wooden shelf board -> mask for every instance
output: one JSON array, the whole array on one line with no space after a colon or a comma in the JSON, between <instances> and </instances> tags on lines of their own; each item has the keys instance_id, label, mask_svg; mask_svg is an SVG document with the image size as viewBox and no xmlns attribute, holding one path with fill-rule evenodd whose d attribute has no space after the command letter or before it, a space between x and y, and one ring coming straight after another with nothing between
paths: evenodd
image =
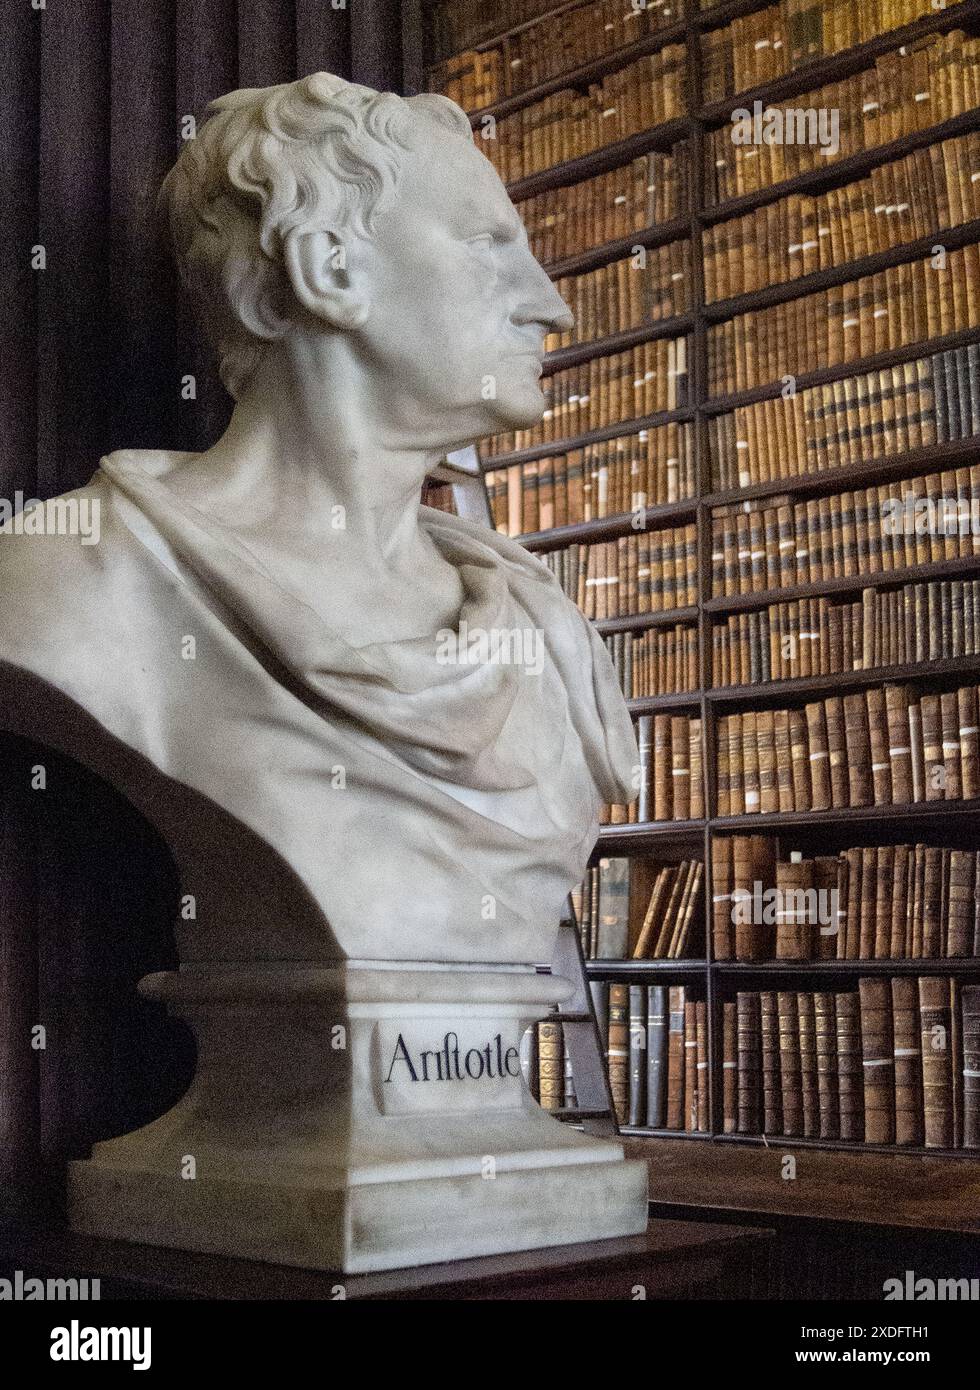
<instances>
[{"instance_id":1,"label":"wooden shelf board","mask_svg":"<svg viewBox=\"0 0 980 1390\"><path fill-rule=\"evenodd\" d=\"M691 230L691 215L682 215L664 222L655 227L647 228L544 265L545 272L553 279L584 273L628 256L632 253L632 248L638 245L651 249L689 237Z\"/></svg>"},{"instance_id":2,"label":"wooden shelf board","mask_svg":"<svg viewBox=\"0 0 980 1390\"><path fill-rule=\"evenodd\" d=\"M640 528L633 525L634 513L622 513L612 516L558 527L542 532L528 533L515 538L526 548L533 551L544 551L559 548L567 544L603 540L623 534L640 534L658 530L671 525L691 522L696 518L698 504L693 498L684 501L656 505L645 508L645 525Z\"/></svg>"},{"instance_id":3,"label":"wooden shelf board","mask_svg":"<svg viewBox=\"0 0 980 1390\"><path fill-rule=\"evenodd\" d=\"M615 960L611 959L586 960L587 975L594 978L643 977L648 975L675 974L704 974L708 968L706 960L642 959Z\"/></svg>"},{"instance_id":4,"label":"wooden shelf board","mask_svg":"<svg viewBox=\"0 0 980 1390\"><path fill-rule=\"evenodd\" d=\"M698 616L698 606L690 606L657 613L649 613L595 621L594 626L602 636L612 632L643 630L647 628L669 626L696 621Z\"/></svg>"},{"instance_id":5,"label":"wooden shelf board","mask_svg":"<svg viewBox=\"0 0 980 1390\"><path fill-rule=\"evenodd\" d=\"M733 831L744 834L769 830L818 828L830 824L835 826L845 824L893 827L907 825L913 827L917 822L930 826L945 820L958 821L966 817L975 822L980 815L980 798L968 801L934 801L874 807L851 807L812 811L761 813L712 817L709 823L712 830Z\"/></svg>"},{"instance_id":6,"label":"wooden shelf board","mask_svg":"<svg viewBox=\"0 0 980 1390\"><path fill-rule=\"evenodd\" d=\"M901 665L895 665L835 674L826 674L738 686L714 687L705 693L705 699L720 712L752 705L763 699L788 697L869 688L883 683L928 681L949 675L969 676L980 672L980 653Z\"/></svg>"},{"instance_id":7,"label":"wooden shelf board","mask_svg":"<svg viewBox=\"0 0 980 1390\"><path fill-rule=\"evenodd\" d=\"M481 459L483 471L493 471L520 463L529 462L557 455L563 455L587 445L630 436L671 423L687 423L694 419L696 411L693 405L685 405L677 408L618 422L576 435Z\"/></svg>"},{"instance_id":8,"label":"wooden shelf board","mask_svg":"<svg viewBox=\"0 0 980 1390\"><path fill-rule=\"evenodd\" d=\"M972 556L960 557L921 565L817 581L807 584L707 599L703 605L705 611L712 614L736 613L802 598L845 593L858 593L867 588L877 589L927 581L980 576L980 554Z\"/></svg>"},{"instance_id":9,"label":"wooden shelf board","mask_svg":"<svg viewBox=\"0 0 980 1390\"><path fill-rule=\"evenodd\" d=\"M915 1155L896 1151L884 1153L858 1146L848 1151L826 1151L794 1138L770 1138L768 1148L759 1140L744 1142L710 1139L691 1146L676 1135L653 1142L629 1137L631 1131L623 1131L629 1158L644 1157L649 1165L651 1194L657 1205L696 1206L704 1210L801 1217L973 1234L980 1232L980 1163L966 1151L952 1151L965 1161L951 1164L934 1150ZM789 1152L797 1157L797 1181L785 1181L782 1176L783 1157Z\"/></svg>"},{"instance_id":10,"label":"wooden shelf board","mask_svg":"<svg viewBox=\"0 0 980 1390\"><path fill-rule=\"evenodd\" d=\"M688 115L682 115L586 154L508 183L507 191L513 202L580 181L628 162L640 155L655 149L666 149L692 133L692 118Z\"/></svg>"},{"instance_id":11,"label":"wooden shelf board","mask_svg":"<svg viewBox=\"0 0 980 1390\"><path fill-rule=\"evenodd\" d=\"M694 325L694 314L688 312L667 318L638 325L601 339L570 345L547 353L543 360L543 374L547 376L559 370L594 360L645 343L661 339L679 337L689 333Z\"/></svg>"}]
</instances>

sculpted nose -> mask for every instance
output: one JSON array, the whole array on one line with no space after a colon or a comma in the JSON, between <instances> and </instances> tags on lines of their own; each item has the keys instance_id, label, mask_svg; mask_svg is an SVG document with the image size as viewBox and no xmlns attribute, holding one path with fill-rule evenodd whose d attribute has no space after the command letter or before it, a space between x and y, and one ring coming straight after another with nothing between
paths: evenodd
<instances>
[{"instance_id":1,"label":"sculpted nose","mask_svg":"<svg viewBox=\"0 0 980 1390\"><path fill-rule=\"evenodd\" d=\"M537 323L543 325L548 332L565 332L573 326L574 317L552 282L538 263L528 251L520 286L521 290L518 307L512 316L515 323Z\"/></svg>"}]
</instances>

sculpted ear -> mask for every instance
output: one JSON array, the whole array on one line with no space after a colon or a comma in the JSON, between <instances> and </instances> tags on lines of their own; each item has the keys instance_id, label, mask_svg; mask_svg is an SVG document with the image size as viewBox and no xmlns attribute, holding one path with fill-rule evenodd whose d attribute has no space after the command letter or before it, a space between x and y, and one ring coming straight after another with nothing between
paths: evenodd
<instances>
[{"instance_id":1,"label":"sculpted ear","mask_svg":"<svg viewBox=\"0 0 980 1390\"><path fill-rule=\"evenodd\" d=\"M334 232L322 229L303 231L295 229L288 231L283 241L283 258L285 270L297 300L311 313L337 329L348 330L361 326L368 317L369 307L363 296L352 288L346 260L346 246Z\"/></svg>"}]
</instances>

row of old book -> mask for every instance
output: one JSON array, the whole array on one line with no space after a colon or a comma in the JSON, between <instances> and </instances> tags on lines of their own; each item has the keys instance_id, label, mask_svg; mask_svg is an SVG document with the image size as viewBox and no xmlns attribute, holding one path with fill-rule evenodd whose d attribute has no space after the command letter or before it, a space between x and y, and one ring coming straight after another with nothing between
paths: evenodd
<instances>
[{"instance_id":1,"label":"row of old book","mask_svg":"<svg viewBox=\"0 0 980 1390\"><path fill-rule=\"evenodd\" d=\"M695 691L699 687L697 629L690 625L677 625L671 628L653 628L640 633L620 632L607 635L604 640L625 697L635 699Z\"/></svg>"},{"instance_id":2,"label":"row of old book","mask_svg":"<svg viewBox=\"0 0 980 1390\"><path fill-rule=\"evenodd\" d=\"M725 1133L766 1134L933 1148L980 1148L980 989L946 976L901 977L860 979L855 991L745 991L723 1006L723 1127Z\"/></svg>"},{"instance_id":3,"label":"row of old book","mask_svg":"<svg viewBox=\"0 0 980 1390\"><path fill-rule=\"evenodd\" d=\"M571 894L584 956L588 959L684 959L701 953L694 945L703 941L703 864L697 860L684 860L677 864L656 866L624 857L605 857L589 869L585 879Z\"/></svg>"},{"instance_id":4,"label":"row of old book","mask_svg":"<svg viewBox=\"0 0 980 1390\"><path fill-rule=\"evenodd\" d=\"M880 57L873 67L793 98L783 106L740 108L748 117L740 124L729 123L707 133L705 144L705 200L712 205L773 187L784 181L863 151L871 150L946 121L980 106L980 41L957 30L945 35L935 35Z\"/></svg>"},{"instance_id":5,"label":"row of old book","mask_svg":"<svg viewBox=\"0 0 980 1390\"><path fill-rule=\"evenodd\" d=\"M701 819L705 815L702 749L702 727L700 718L683 715L640 716L637 730L640 756L637 797L627 805L617 804L605 806L600 816L601 823L613 825Z\"/></svg>"},{"instance_id":6,"label":"row of old book","mask_svg":"<svg viewBox=\"0 0 980 1390\"><path fill-rule=\"evenodd\" d=\"M589 619L599 621L627 615L668 611L697 603L697 527L693 524L681 528L622 536L613 541L571 545L544 553L541 557L563 589Z\"/></svg>"},{"instance_id":7,"label":"row of old book","mask_svg":"<svg viewBox=\"0 0 980 1390\"><path fill-rule=\"evenodd\" d=\"M494 436L485 444L485 456L492 458L516 450L572 439L577 435L681 407L688 403L688 337L680 337L647 342L622 352L596 358L552 373L540 382L546 405L541 423L532 427Z\"/></svg>"},{"instance_id":8,"label":"row of old book","mask_svg":"<svg viewBox=\"0 0 980 1390\"><path fill-rule=\"evenodd\" d=\"M702 236L705 300L710 303L855 261L886 249L931 236L941 243L944 232L980 217L980 134L973 132L911 152L901 159L874 168L867 177L817 195L792 194L743 216L705 228Z\"/></svg>"},{"instance_id":9,"label":"row of old book","mask_svg":"<svg viewBox=\"0 0 980 1390\"><path fill-rule=\"evenodd\" d=\"M771 81L798 68L804 62L858 45L936 12L931 0L895 0L842 4L826 0L783 0L779 3L734 19L730 25L707 32L701 39L702 94L705 101L715 101Z\"/></svg>"},{"instance_id":10,"label":"row of old book","mask_svg":"<svg viewBox=\"0 0 980 1390\"><path fill-rule=\"evenodd\" d=\"M708 420L713 485L725 490L889 458L922 448L972 437L980 431L980 342L914 361L758 402Z\"/></svg>"},{"instance_id":11,"label":"row of old book","mask_svg":"<svg viewBox=\"0 0 980 1390\"><path fill-rule=\"evenodd\" d=\"M568 453L486 472L485 478L494 524L498 532L515 537L568 524L579 523L638 511L648 505L678 501L692 497L695 491L694 437L690 425L673 423L606 441L591 443Z\"/></svg>"},{"instance_id":12,"label":"row of old book","mask_svg":"<svg viewBox=\"0 0 980 1390\"><path fill-rule=\"evenodd\" d=\"M655 150L589 179L522 199L518 205L534 257L546 265L587 251L600 244L620 239L673 220L690 209L690 163L687 142L678 142L669 154Z\"/></svg>"},{"instance_id":13,"label":"row of old book","mask_svg":"<svg viewBox=\"0 0 980 1390\"><path fill-rule=\"evenodd\" d=\"M429 75L428 90L444 93L470 113L524 91L634 43L676 21L679 8L670 0L644 0L643 5L616 0L597 0L568 9L557 21L552 15L502 39L499 44L482 51L464 49L434 68Z\"/></svg>"},{"instance_id":14,"label":"row of old book","mask_svg":"<svg viewBox=\"0 0 980 1390\"><path fill-rule=\"evenodd\" d=\"M735 686L920 663L980 654L980 579L911 584L889 591L866 589L858 602L835 602L825 596L788 602L752 612L733 614L711 627L713 686ZM678 692L697 688L683 683L690 668L672 667Z\"/></svg>"},{"instance_id":15,"label":"row of old book","mask_svg":"<svg viewBox=\"0 0 980 1390\"><path fill-rule=\"evenodd\" d=\"M475 135L479 148L492 161L504 182L516 181L637 134L682 115L686 109L686 48L673 44L656 53L644 56L591 84L585 95L568 87L500 119L486 118L477 125Z\"/></svg>"},{"instance_id":16,"label":"row of old book","mask_svg":"<svg viewBox=\"0 0 980 1390\"><path fill-rule=\"evenodd\" d=\"M807 858L796 852L781 860L778 839L762 835L716 836L712 842L712 957L718 961L958 959L980 957L980 856L975 851L921 844L876 845L850 848L836 854Z\"/></svg>"},{"instance_id":17,"label":"row of old book","mask_svg":"<svg viewBox=\"0 0 980 1390\"><path fill-rule=\"evenodd\" d=\"M977 690L974 685L938 694L890 684L806 704L804 708L744 712L720 717L717 722L717 814L722 817L762 813L801 812L939 801L971 800L980 795Z\"/></svg>"},{"instance_id":18,"label":"row of old book","mask_svg":"<svg viewBox=\"0 0 980 1390\"><path fill-rule=\"evenodd\" d=\"M739 595L865 574L882 573L980 554L980 463L968 467L794 503L785 496L716 508L712 518L712 585L715 596Z\"/></svg>"},{"instance_id":19,"label":"row of old book","mask_svg":"<svg viewBox=\"0 0 980 1390\"><path fill-rule=\"evenodd\" d=\"M436 0L427 8L426 49L434 61L440 61L460 51L490 40L507 30L534 21L554 8L554 0L495 0L494 6L487 6L483 0Z\"/></svg>"},{"instance_id":20,"label":"row of old book","mask_svg":"<svg viewBox=\"0 0 980 1390\"><path fill-rule=\"evenodd\" d=\"M555 287L576 318L574 327L566 332L548 334L544 343L547 351L604 338L642 325L667 319L686 311L689 305L690 265L690 242L678 239L664 246L651 248L636 247L627 258L614 261L587 273L555 279Z\"/></svg>"},{"instance_id":21,"label":"row of old book","mask_svg":"<svg viewBox=\"0 0 980 1390\"><path fill-rule=\"evenodd\" d=\"M707 347L709 392L716 396L780 381L795 388L787 379L807 372L839 366L866 357L905 348L918 342L980 325L980 249L973 243L948 253L941 250L929 258L904 264L765 309L739 315L709 329Z\"/></svg>"}]
</instances>

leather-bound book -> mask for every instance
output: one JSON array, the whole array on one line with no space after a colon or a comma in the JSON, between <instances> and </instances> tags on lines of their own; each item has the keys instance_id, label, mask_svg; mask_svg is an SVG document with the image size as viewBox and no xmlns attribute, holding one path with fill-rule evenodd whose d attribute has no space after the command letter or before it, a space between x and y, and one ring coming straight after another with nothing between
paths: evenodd
<instances>
[{"instance_id":1,"label":"leather-bound book","mask_svg":"<svg viewBox=\"0 0 980 1390\"><path fill-rule=\"evenodd\" d=\"M816 702L805 706L806 727L812 795L811 806L805 809L824 810L832 807L828 739L824 702Z\"/></svg>"},{"instance_id":2,"label":"leather-bound book","mask_svg":"<svg viewBox=\"0 0 980 1390\"><path fill-rule=\"evenodd\" d=\"M690 814L691 790L690 752L689 741L689 722L687 716L674 716L670 718L671 740L672 805L671 819L688 819Z\"/></svg>"},{"instance_id":3,"label":"leather-bound book","mask_svg":"<svg viewBox=\"0 0 980 1390\"><path fill-rule=\"evenodd\" d=\"M780 1071L784 1135L803 1136L803 1107L798 1006L796 993L791 991L778 991L777 997L780 1055Z\"/></svg>"},{"instance_id":4,"label":"leather-bound book","mask_svg":"<svg viewBox=\"0 0 980 1390\"><path fill-rule=\"evenodd\" d=\"M961 993L963 1075L963 1148L980 1149L980 986L962 986Z\"/></svg>"},{"instance_id":5,"label":"leather-bound book","mask_svg":"<svg viewBox=\"0 0 980 1390\"><path fill-rule=\"evenodd\" d=\"M945 774L944 795L946 800L959 800L962 795L962 772L957 699L957 692L943 693L940 698L941 755ZM955 627L956 619L954 614L952 621ZM959 630L963 630L961 620Z\"/></svg>"},{"instance_id":6,"label":"leather-bound book","mask_svg":"<svg viewBox=\"0 0 980 1390\"><path fill-rule=\"evenodd\" d=\"M737 1029L737 1003L726 1000L723 1004L723 1132L727 1134L737 1132L738 1110L738 1052Z\"/></svg>"},{"instance_id":7,"label":"leather-bound book","mask_svg":"<svg viewBox=\"0 0 980 1390\"><path fill-rule=\"evenodd\" d=\"M715 836L712 841L712 951L714 961L726 961L732 959L734 951L734 933L732 919L732 894L734 882L733 849L733 838L725 836Z\"/></svg>"},{"instance_id":8,"label":"leather-bound book","mask_svg":"<svg viewBox=\"0 0 980 1390\"><path fill-rule=\"evenodd\" d=\"M877 891L877 867L878 851L876 846L864 847L861 852L862 870L861 876L860 935L858 953L859 959L873 959L875 954Z\"/></svg>"},{"instance_id":9,"label":"leather-bound book","mask_svg":"<svg viewBox=\"0 0 980 1390\"><path fill-rule=\"evenodd\" d=\"M873 762L868 703L864 691L845 695L843 700L846 750L846 764L848 784L848 799L845 804L855 807L870 806L875 802L872 766Z\"/></svg>"},{"instance_id":10,"label":"leather-bound book","mask_svg":"<svg viewBox=\"0 0 980 1390\"><path fill-rule=\"evenodd\" d=\"M910 696L908 708L909 730L909 740L911 751L911 772L912 786L911 801L916 802L926 800L925 779L924 742L922 723L922 705L918 698Z\"/></svg>"},{"instance_id":11,"label":"leather-bound book","mask_svg":"<svg viewBox=\"0 0 980 1390\"><path fill-rule=\"evenodd\" d=\"M884 690L880 687L873 687L866 692L866 698L870 743L873 802L876 806L892 804L892 777L889 753L887 719Z\"/></svg>"},{"instance_id":12,"label":"leather-bound book","mask_svg":"<svg viewBox=\"0 0 980 1390\"><path fill-rule=\"evenodd\" d=\"M840 1111L840 1136L842 1140L863 1141L864 1135L863 1074L859 998L854 992L838 992L835 997L837 1032L838 1084Z\"/></svg>"},{"instance_id":13,"label":"leather-bound book","mask_svg":"<svg viewBox=\"0 0 980 1390\"><path fill-rule=\"evenodd\" d=\"M541 1021L538 1025L538 1068L540 1105L547 1110L556 1110L561 1108L563 1102L564 1074L562 1026L559 1022Z\"/></svg>"},{"instance_id":14,"label":"leather-bound book","mask_svg":"<svg viewBox=\"0 0 980 1390\"><path fill-rule=\"evenodd\" d=\"M651 1128L664 1128L666 1119L667 1051L668 1021L668 1000L666 986L652 984L648 989L647 1014L647 1076L646 1099L646 1125Z\"/></svg>"},{"instance_id":15,"label":"leather-bound book","mask_svg":"<svg viewBox=\"0 0 980 1390\"><path fill-rule=\"evenodd\" d=\"M912 799L912 773L908 694L906 688L898 685L886 685L885 692L889 753L892 779L892 796L894 804L908 804Z\"/></svg>"},{"instance_id":16,"label":"leather-bound book","mask_svg":"<svg viewBox=\"0 0 980 1390\"><path fill-rule=\"evenodd\" d=\"M923 901L923 925L922 958L934 959L944 955L942 937L943 928L942 899L942 850L928 845L924 850Z\"/></svg>"},{"instance_id":17,"label":"leather-bound book","mask_svg":"<svg viewBox=\"0 0 980 1390\"><path fill-rule=\"evenodd\" d=\"M702 719L693 717L689 720L690 742L690 818L701 819L705 814L704 770L702 750Z\"/></svg>"},{"instance_id":18,"label":"leather-bound book","mask_svg":"<svg viewBox=\"0 0 980 1390\"><path fill-rule=\"evenodd\" d=\"M672 819L672 763L671 720L669 715L655 715L654 721L653 766L654 796L653 812L655 821Z\"/></svg>"},{"instance_id":19,"label":"leather-bound book","mask_svg":"<svg viewBox=\"0 0 980 1390\"><path fill-rule=\"evenodd\" d=\"M848 732L845 722L844 701L839 697L832 696L823 702L828 756L826 765L829 769L830 787L830 805L836 809L849 806L849 760ZM811 760L815 749L811 741Z\"/></svg>"},{"instance_id":20,"label":"leather-bound book","mask_svg":"<svg viewBox=\"0 0 980 1390\"><path fill-rule=\"evenodd\" d=\"M978 739L980 735L980 726L976 687L961 687L957 692L962 795L964 799L973 799L980 796L980 756L978 752Z\"/></svg>"},{"instance_id":21,"label":"leather-bound book","mask_svg":"<svg viewBox=\"0 0 980 1390\"><path fill-rule=\"evenodd\" d=\"M840 1137L840 1126L835 995L831 992L818 992L813 995L814 1007L819 1123L819 1136L823 1139L836 1139Z\"/></svg>"},{"instance_id":22,"label":"leather-bound book","mask_svg":"<svg viewBox=\"0 0 980 1390\"><path fill-rule=\"evenodd\" d=\"M817 856L811 861L813 885L816 892L816 912L811 947L814 959L832 959L836 957L838 937L842 927L840 887L841 856Z\"/></svg>"},{"instance_id":23,"label":"leather-bound book","mask_svg":"<svg viewBox=\"0 0 980 1390\"><path fill-rule=\"evenodd\" d=\"M611 981L609 991L608 1047L608 1065L609 1083L618 1123L622 1125L626 1124L629 1116L629 985Z\"/></svg>"},{"instance_id":24,"label":"leather-bound book","mask_svg":"<svg viewBox=\"0 0 980 1390\"><path fill-rule=\"evenodd\" d=\"M910 903L908 887L910 881L911 859L911 848L906 845L896 845L894 849L893 876L892 881L889 955L895 960L906 957L905 936Z\"/></svg>"},{"instance_id":25,"label":"leather-bound book","mask_svg":"<svg viewBox=\"0 0 980 1390\"><path fill-rule=\"evenodd\" d=\"M685 1048L685 988L681 986L669 986L667 1117L667 1129L680 1130L684 1128Z\"/></svg>"},{"instance_id":26,"label":"leather-bound book","mask_svg":"<svg viewBox=\"0 0 980 1390\"><path fill-rule=\"evenodd\" d=\"M778 802L777 809L781 812L794 810L794 793L790 725L790 711L781 710L774 713L774 738Z\"/></svg>"},{"instance_id":27,"label":"leather-bound book","mask_svg":"<svg viewBox=\"0 0 980 1390\"><path fill-rule=\"evenodd\" d=\"M875 879L875 901L874 914L875 934L873 951L875 959L889 959L891 944L891 894L894 876L894 846L878 846Z\"/></svg>"},{"instance_id":28,"label":"leather-bound book","mask_svg":"<svg viewBox=\"0 0 980 1390\"><path fill-rule=\"evenodd\" d=\"M963 1088L964 1076L962 1016L961 1005L961 985L957 978L949 978L946 983L949 991L952 1046L952 1102L953 1124L953 1147L958 1148L963 1146Z\"/></svg>"},{"instance_id":29,"label":"leather-bound book","mask_svg":"<svg viewBox=\"0 0 980 1390\"><path fill-rule=\"evenodd\" d=\"M776 943L775 954L778 959L807 961L815 958L814 943L816 924L810 920L809 904L813 881L812 861L805 861L798 856L791 862L780 861L776 865L776 886L778 894L776 917Z\"/></svg>"},{"instance_id":30,"label":"leather-bound book","mask_svg":"<svg viewBox=\"0 0 980 1390\"><path fill-rule=\"evenodd\" d=\"M758 767L760 798L760 809L763 814L777 812L779 808L776 765L775 732L775 717L773 711L758 711L756 718L756 729L758 748Z\"/></svg>"},{"instance_id":31,"label":"leather-bound book","mask_svg":"<svg viewBox=\"0 0 980 1390\"><path fill-rule=\"evenodd\" d=\"M701 1132L707 1132L709 1127L709 1092L710 1088L708 1050L708 1023L707 1002L697 1001L695 1007L696 1024L697 1090L696 1129Z\"/></svg>"},{"instance_id":32,"label":"leather-bound book","mask_svg":"<svg viewBox=\"0 0 980 1390\"><path fill-rule=\"evenodd\" d=\"M806 717L803 710L790 709L789 718L793 796L794 805L791 809L798 811L806 811L814 808Z\"/></svg>"},{"instance_id":33,"label":"leather-bound book","mask_svg":"<svg viewBox=\"0 0 980 1390\"><path fill-rule=\"evenodd\" d=\"M741 1134L758 1134L761 1127L761 1031L759 997L756 992L742 991L737 994L737 1077L738 1083L737 1132Z\"/></svg>"},{"instance_id":34,"label":"leather-bound book","mask_svg":"<svg viewBox=\"0 0 980 1390\"><path fill-rule=\"evenodd\" d=\"M945 795L945 773L943 761L940 700L938 695L923 693L920 698L923 755L924 763L924 799L929 800L943 800Z\"/></svg>"},{"instance_id":35,"label":"leather-bound book","mask_svg":"<svg viewBox=\"0 0 980 1390\"><path fill-rule=\"evenodd\" d=\"M758 745L757 740L757 720L755 712L748 711L743 713L741 722L742 736L742 758L744 809L745 813L758 813L760 809L760 791Z\"/></svg>"},{"instance_id":36,"label":"leather-bound book","mask_svg":"<svg viewBox=\"0 0 980 1390\"><path fill-rule=\"evenodd\" d=\"M633 959L648 959L653 958L667 912L673 888L678 878L677 870L665 865L657 875L648 901L640 931L637 938L633 952Z\"/></svg>"},{"instance_id":37,"label":"leather-bound book","mask_svg":"<svg viewBox=\"0 0 980 1390\"><path fill-rule=\"evenodd\" d=\"M685 1074L684 1107L684 1129L688 1132L695 1132L698 1127L698 1094L697 1045L697 1015L695 1002L686 998L684 1008L684 1070Z\"/></svg>"},{"instance_id":38,"label":"leather-bound book","mask_svg":"<svg viewBox=\"0 0 980 1390\"><path fill-rule=\"evenodd\" d=\"M630 1126L642 1126L646 1116L647 1035L647 986L630 984L629 989L629 1098L628 1113Z\"/></svg>"},{"instance_id":39,"label":"leather-bound book","mask_svg":"<svg viewBox=\"0 0 980 1390\"><path fill-rule=\"evenodd\" d=\"M891 978L892 1002L895 1092L895 1143L922 1146L923 1138L921 1031L917 982L912 976Z\"/></svg>"},{"instance_id":40,"label":"leather-bound book","mask_svg":"<svg viewBox=\"0 0 980 1390\"><path fill-rule=\"evenodd\" d=\"M969 957L973 955L974 918L975 914L974 890L975 882L975 853L963 850L951 850L949 857L949 871L946 921L948 925L945 955L950 958Z\"/></svg>"},{"instance_id":41,"label":"leather-bound book","mask_svg":"<svg viewBox=\"0 0 980 1390\"><path fill-rule=\"evenodd\" d=\"M818 1137L820 1127L814 995L807 991L797 993L797 1006L800 1044L800 1071L804 1137Z\"/></svg>"},{"instance_id":42,"label":"leather-bound book","mask_svg":"<svg viewBox=\"0 0 980 1390\"><path fill-rule=\"evenodd\" d=\"M892 1026L890 981L864 977L859 980L860 1014L864 1079L865 1142L875 1144L891 1144L895 1142L895 1098L894 1047Z\"/></svg>"},{"instance_id":43,"label":"leather-bound book","mask_svg":"<svg viewBox=\"0 0 980 1390\"><path fill-rule=\"evenodd\" d=\"M776 991L762 991L760 997L761 1055L762 1065L763 1133L780 1135L783 1131L779 1020L778 1000Z\"/></svg>"}]
</instances>

